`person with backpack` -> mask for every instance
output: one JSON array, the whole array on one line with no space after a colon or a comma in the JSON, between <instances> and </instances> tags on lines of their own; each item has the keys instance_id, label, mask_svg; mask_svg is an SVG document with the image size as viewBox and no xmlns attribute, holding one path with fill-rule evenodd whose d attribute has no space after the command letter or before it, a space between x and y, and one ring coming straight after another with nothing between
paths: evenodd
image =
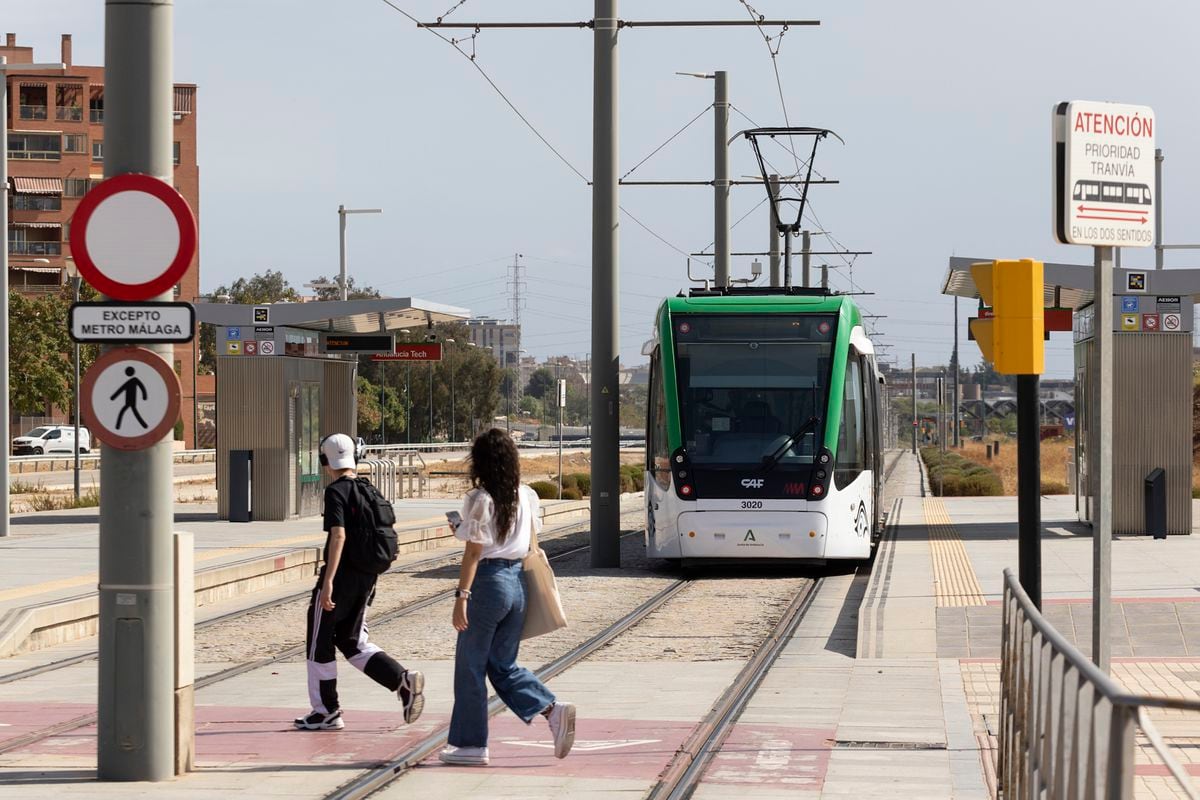
<instances>
[{"instance_id":1,"label":"person with backpack","mask_svg":"<svg viewBox=\"0 0 1200 800\"><path fill-rule=\"evenodd\" d=\"M325 437L320 444L320 462L332 479L324 493L324 530L328 533L322 567L307 610L307 672L311 713L293 720L296 728L304 730L341 730L344 726L337 690L335 651L340 650L349 663L398 696L406 724L416 721L424 708L424 674L407 669L369 640L365 621L366 609L374 599L377 577L389 568L398 554L392 506L367 479L356 476L356 450L353 438L339 433Z\"/></svg>"},{"instance_id":2,"label":"person with backpack","mask_svg":"<svg viewBox=\"0 0 1200 800\"><path fill-rule=\"evenodd\" d=\"M503 430L491 429L474 440L470 456L470 476L473 487L466 495L461 513L448 515L456 537L466 542L452 619L457 635L454 677L454 700L447 745L438 756L444 764L486 766L489 762L486 675L502 701L527 725L540 715L547 720L557 759L566 757L574 742L576 711L574 704L561 701L529 670L516 664L526 613L527 591L522 565L541 526L538 495L520 482L519 454L513 441Z\"/></svg>"}]
</instances>

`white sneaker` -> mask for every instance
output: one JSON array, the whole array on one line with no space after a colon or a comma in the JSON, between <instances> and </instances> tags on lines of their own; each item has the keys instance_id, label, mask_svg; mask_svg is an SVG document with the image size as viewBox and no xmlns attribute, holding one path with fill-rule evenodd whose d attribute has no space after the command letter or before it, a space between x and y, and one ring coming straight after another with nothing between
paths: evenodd
<instances>
[{"instance_id":1,"label":"white sneaker","mask_svg":"<svg viewBox=\"0 0 1200 800\"><path fill-rule=\"evenodd\" d=\"M344 728L341 709L328 714L313 710L309 715L295 719L294 724L297 729L306 730L340 730Z\"/></svg>"},{"instance_id":2,"label":"white sneaker","mask_svg":"<svg viewBox=\"0 0 1200 800\"><path fill-rule=\"evenodd\" d=\"M474 766L487 766L489 762L488 747L457 747L447 745L439 754L439 760L443 763L451 765Z\"/></svg>"},{"instance_id":3,"label":"white sneaker","mask_svg":"<svg viewBox=\"0 0 1200 800\"><path fill-rule=\"evenodd\" d=\"M403 712L403 717L406 723L413 723L419 718L424 708L425 700L423 695L424 683L424 677L421 672L413 670L407 670L402 678L401 683L397 691L397 695L402 704Z\"/></svg>"},{"instance_id":4,"label":"white sneaker","mask_svg":"<svg viewBox=\"0 0 1200 800\"><path fill-rule=\"evenodd\" d=\"M553 707L548 717L549 726L553 735L555 754L556 758L562 759L568 755L573 745L575 734L576 709L573 703L556 702Z\"/></svg>"}]
</instances>

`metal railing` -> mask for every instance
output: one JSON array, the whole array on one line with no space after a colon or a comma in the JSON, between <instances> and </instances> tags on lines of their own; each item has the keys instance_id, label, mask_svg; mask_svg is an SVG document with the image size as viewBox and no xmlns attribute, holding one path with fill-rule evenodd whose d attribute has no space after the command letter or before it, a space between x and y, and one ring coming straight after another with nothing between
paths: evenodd
<instances>
[{"instance_id":1,"label":"metal railing","mask_svg":"<svg viewBox=\"0 0 1200 800\"><path fill-rule=\"evenodd\" d=\"M71 470L73 466L74 456L70 452L50 455L9 455L10 473L22 474L26 472L46 472ZM173 456L173 463L202 463L215 461L215 449L198 449L174 451ZM80 454L81 466L85 469L97 469L100 458L100 452L94 449L89 452ZM54 465L60 465L57 471Z\"/></svg>"},{"instance_id":2,"label":"metal railing","mask_svg":"<svg viewBox=\"0 0 1200 800\"><path fill-rule=\"evenodd\" d=\"M360 473L369 474L374 484L387 499L393 501L404 498L425 497L428 489L428 475L425 462L418 451L395 453L394 457L366 458L358 461L357 468Z\"/></svg>"},{"instance_id":3,"label":"metal railing","mask_svg":"<svg viewBox=\"0 0 1200 800\"><path fill-rule=\"evenodd\" d=\"M1004 581L997 797L1016 798L1132 800L1135 769L1135 739L1138 728L1186 797L1200 800L1187 772L1167 747L1147 714L1149 708L1200 711L1200 700L1132 695L1096 667L1047 622L1029 598L1010 569L1004 569Z\"/></svg>"},{"instance_id":4,"label":"metal railing","mask_svg":"<svg viewBox=\"0 0 1200 800\"><path fill-rule=\"evenodd\" d=\"M15 255L61 255L62 241L27 241L8 241L9 253Z\"/></svg>"},{"instance_id":5,"label":"metal railing","mask_svg":"<svg viewBox=\"0 0 1200 800\"><path fill-rule=\"evenodd\" d=\"M83 110L81 106L56 106L56 119L68 121L82 121L83 115Z\"/></svg>"},{"instance_id":6,"label":"metal railing","mask_svg":"<svg viewBox=\"0 0 1200 800\"><path fill-rule=\"evenodd\" d=\"M46 120L48 117L48 107L45 105L29 104L21 104L19 107L19 118L23 120Z\"/></svg>"},{"instance_id":7,"label":"metal railing","mask_svg":"<svg viewBox=\"0 0 1200 800\"><path fill-rule=\"evenodd\" d=\"M94 123L102 123L104 120L104 108L93 108L95 107L89 109L89 122Z\"/></svg>"}]
</instances>

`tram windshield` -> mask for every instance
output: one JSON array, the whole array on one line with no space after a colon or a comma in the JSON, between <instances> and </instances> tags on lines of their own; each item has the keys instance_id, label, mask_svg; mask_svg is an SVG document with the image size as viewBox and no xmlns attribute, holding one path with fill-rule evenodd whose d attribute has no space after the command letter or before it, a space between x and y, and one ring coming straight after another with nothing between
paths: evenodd
<instances>
[{"instance_id":1,"label":"tram windshield","mask_svg":"<svg viewBox=\"0 0 1200 800\"><path fill-rule=\"evenodd\" d=\"M693 465L758 465L782 448L791 435L799 433L777 460L778 468L812 464L822 435L836 318L831 315L724 315L678 315L673 321L676 346L676 367L684 443ZM817 424L807 424L815 416Z\"/></svg>"}]
</instances>

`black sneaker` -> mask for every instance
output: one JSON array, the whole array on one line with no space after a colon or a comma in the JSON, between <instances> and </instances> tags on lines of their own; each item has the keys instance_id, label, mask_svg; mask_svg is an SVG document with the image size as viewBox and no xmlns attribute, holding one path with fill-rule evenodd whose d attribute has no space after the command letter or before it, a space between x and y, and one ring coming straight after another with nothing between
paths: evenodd
<instances>
[{"instance_id":1,"label":"black sneaker","mask_svg":"<svg viewBox=\"0 0 1200 800\"><path fill-rule=\"evenodd\" d=\"M413 723L421 716L425 702L423 694L424 682L424 676L420 671L407 670L404 675L397 691L397 695L403 707L403 716L406 723Z\"/></svg>"},{"instance_id":2,"label":"black sneaker","mask_svg":"<svg viewBox=\"0 0 1200 800\"><path fill-rule=\"evenodd\" d=\"M297 729L306 730L340 730L345 727L340 709L328 714L313 710L309 715L294 719L294 724Z\"/></svg>"}]
</instances>

